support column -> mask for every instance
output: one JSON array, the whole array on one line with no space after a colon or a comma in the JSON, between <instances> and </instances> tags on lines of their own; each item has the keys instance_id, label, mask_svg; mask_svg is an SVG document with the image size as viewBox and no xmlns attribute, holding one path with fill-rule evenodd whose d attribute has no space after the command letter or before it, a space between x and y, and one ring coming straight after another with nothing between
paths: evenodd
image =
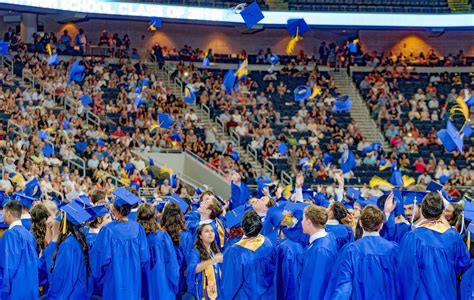
<instances>
[{"instance_id":1,"label":"support column","mask_svg":"<svg viewBox=\"0 0 474 300\"><path fill-rule=\"evenodd\" d=\"M37 30L38 21L37 14L27 13L22 13L21 18L22 18L21 23L21 36L23 41L27 43L33 43L33 34L38 31Z\"/></svg>"}]
</instances>

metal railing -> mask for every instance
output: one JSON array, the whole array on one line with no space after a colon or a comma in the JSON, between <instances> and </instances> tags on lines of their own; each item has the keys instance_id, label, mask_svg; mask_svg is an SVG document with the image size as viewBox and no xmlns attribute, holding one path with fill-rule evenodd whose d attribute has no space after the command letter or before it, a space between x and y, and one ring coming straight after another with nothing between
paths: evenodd
<instances>
[{"instance_id":1,"label":"metal railing","mask_svg":"<svg viewBox=\"0 0 474 300\"><path fill-rule=\"evenodd\" d=\"M236 146L240 147L241 145L241 138L239 134L238 134L234 128L230 128L229 133L231 140L234 146L236 145Z\"/></svg>"},{"instance_id":2,"label":"metal railing","mask_svg":"<svg viewBox=\"0 0 474 300\"><path fill-rule=\"evenodd\" d=\"M72 165L82 170L82 176L80 177L85 177L86 175L86 164L84 160L78 156L74 154L74 157L71 159L65 159L66 162L69 169L70 168L71 170L71 165Z\"/></svg>"},{"instance_id":3,"label":"metal railing","mask_svg":"<svg viewBox=\"0 0 474 300\"><path fill-rule=\"evenodd\" d=\"M258 160L258 154L257 150L253 147L252 148L251 144L248 144L246 149L248 154L256 161Z\"/></svg>"},{"instance_id":4,"label":"metal railing","mask_svg":"<svg viewBox=\"0 0 474 300\"><path fill-rule=\"evenodd\" d=\"M266 159L263 161L263 165L264 169L268 171L273 175L275 174L275 167L273 163L267 159Z\"/></svg>"},{"instance_id":5,"label":"metal railing","mask_svg":"<svg viewBox=\"0 0 474 300\"><path fill-rule=\"evenodd\" d=\"M72 98L68 96L65 96L63 101L65 110L69 110L70 108L74 109L76 113L79 113L83 104L79 101ZM87 125L92 124L98 127L99 127L101 123L100 118L88 109L84 108L82 113L84 114L85 120Z\"/></svg>"},{"instance_id":6,"label":"metal railing","mask_svg":"<svg viewBox=\"0 0 474 300\"><path fill-rule=\"evenodd\" d=\"M282 182L286 185L292 185L293 183L293 179L291 175L284 171L282 171L281 174L281 178Z\"/></svg>"},{"instance_id":7,"label":"metal railing","mask_svg":"<svg viewBox=\"0 0 474 300\"><path fill-rule=\"evenodd\" d=\"M210 108L206 105L205 104L201 104L201 109L206 113L209 118L211 118L211 112Z\"/></svg>"},{"instance_id":8,"label":"metal railing","mask_svg":"<svg viewBox=\"0 0 474 300\"><path fill-rule=\"evenodd\" d=\"M22 139L25 136L24 131L22 127L12 121L12 120L8 120L7 125L7 132L9 131L12 126L13 128L12 130L15 134L19 135Z\"/></svg>"},{"instance_id":9,"label":"metal railing","mask_svg":"<svg viewBox=\"0 0 474 300\"><path fill-rule=\"evenodd\" d=\"M13 61L9 55L2 55L1 57L0 55L2 62L2 66L4 66L10 70L11 70L11 75L14 76L13 63Z\"/></svg>"},{"instance_id":10,"label":"metal railing","mask_svg":"<svg viewBox=\"0 0 474 300\"><path fill-rule=\"evenodd\" d=\"M112 185L113 183L116 187L120 184L124 186L128 186L128 184L127 184L119 178L113 175L108 172L103 172L105 173L105 177L108 178L112 179Z\"/></svg>"},{"instance_id":11,"label":"metal railing","mask_svg":"<svg viewBox=\"0 0 474 300\"><path fill-rule=\"evenodd\" d=\"M225 133L225 126L224 122L220 117L216 117L215 119L215 123L220 130L224 133Z\"/></svg>"}]
</instances>

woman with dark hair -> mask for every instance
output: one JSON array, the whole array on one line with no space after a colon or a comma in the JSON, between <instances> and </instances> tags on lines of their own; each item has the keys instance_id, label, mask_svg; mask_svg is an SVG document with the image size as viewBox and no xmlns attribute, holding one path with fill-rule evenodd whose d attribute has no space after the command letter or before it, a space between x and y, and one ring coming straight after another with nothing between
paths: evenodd
<instances>
[{"instance_id":1,"label":"woman with dark hair","mask_svg":"<svg viewBox=\"0 0 474 300\"><path fill-rule=\"evenodd\" d=\"M150 262L149 267L145 270L142 287L143 286L142 294L145 299L174 299L178 293L179 273L178 263L175 250L170 236L160 229L160 226L156 220L156 215L155 208L149 204L144 204L139 207L137 214L137 222L142 225L147 236L148 245L150 253Z\"/></svg>"},{"instance_id":2,"label":"woman with dark hair","mask_svg":"<svg viewBox=\"0 0 474 300\"><path fill-rule=\"evenodd\" d=\"M161 226L170 236L175 248L179 269L179 275L178 294L183 295L186 291L186 285L185 270L186 272L188 258L193 248L193 238L191 234L187 229L183 214L178 204L171 202L165 205L161 218Z\"/></svg>"},{"instance_id":3,"label":"woman with dark hair","mask_svg":"<svg viewBox=\"0 0 474 300\"><path fill-rule=\"evenodd\" d=\"M82 229L82 224L86 221L89 216L77 202L73 202L61 208L64 212L59 226L60 230L59 236L53 253L48 277L49 287L47 294L47 299L86 299L89 297L88 290L90 285L91 271L89 259L89 250L84 233Z\"/></svg>"},{"instance_id":4,"label":"woman with dark hair","mask_svg":"<svg viewBox=\"0 0 474 300\"><path fill-rule=\"evenodd\" d=\"M149 258L149 250L146 235L142 226L136 222L128 219L126 216L131 212L132 206L141 201L141 199L124 188L119 188L113 191L115 199L112 210L113 221L101 228L94 245L91 250L91 267L93 276L97 283L102 286L102 295L103 299L140 299L142 295L142 273L148 266Z\"/></svg>"},{"instance_id":5,"label":"woman with dark hair","mask_svg":"<svg viewBox=\"0 0 474 300\"><path fill-rule=\"evenodd\" d=\"M31 230L30 230L34 236L36 240L37 251L39 255L43 251L46 246L45 241L46 231L47 225L46 227L46 222L50 216L49 210L42 203L38 203L32 208L30 212L32 225Z\"/></svg>"},{"instance_id":6,"label":"woman with dark hair","mask_svg":"<svg viewBox=\"0 0 474 300\"><path fill-rule=\"evenodd\" d=\"M443 213L443 215L446 220L450 225L450 226L456 230L456 231L461 232L463 219L462 217L463 207L462 205L455 203L450 203L445 209Z\"/></svg>"},{"instance_id":7,"label":"woman with dark hair","mask_svg":"<svg viewBox=\"0 0 474 300\"><path fill-rule=\"evenodd\" d=\"M274 276L277 258L275 249L270 240L261 235L262 223L258 214L254 210L245 212L242 222L242 228L244 232L244 238L226 250L222 270L222 299L276 299L276 288L274 284Z\"/></svg>"},{"instance_id":8,"label":"woman with dark hair","mask_svg":"<svg viewBox=\"0 0 474 300\"><path fill-rule=\"evenodd\" d=\"M444 208L443 200L439 194L430 192L423 199L421 206L421 217L414 230L407 233L400 244L399 259L397 274L399 274L397 281L399 288L399 299L455 299L458 285L457 277L470 266L470 257L461 235L454 230L442 217Z\"/></svg>"},{"instance_id":9,"label":"woman with dark hair","mask_svg":"<svg viewBox=\"0 0 474 300\"><path fill-rule=\"evenodd\" d=\"M188 291L197 299L207 299L205 300L223 299L220 290L220 281L221 275L220 266L223 259L223 255L220 252L215 241L215 234L211 225L207 224L204 224L198 227L194 248L191 252L189 259L189 263L186 271Z\"/></svg>"},{"instance_id":10,"label":"woman with dark hair","mask_svg":"<svg viewBox=\"0 0 474 300\"><path fill-rule=\"evenodd\" d=\"M351 227L344 224L348 222L348 220L351 216L346 207L340 202L334 201L326 210L328 220L326 224L326 231L333 233L337 240L338 250L342 249L342 247L346 244L354 241L354 235Z\"/></svg>"}]
</instances>

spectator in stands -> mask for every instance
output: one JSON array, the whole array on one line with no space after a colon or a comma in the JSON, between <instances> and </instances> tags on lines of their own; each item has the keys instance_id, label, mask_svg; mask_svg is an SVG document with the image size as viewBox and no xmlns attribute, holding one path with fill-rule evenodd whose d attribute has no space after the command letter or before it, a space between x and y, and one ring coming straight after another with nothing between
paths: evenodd
<instances>
[{"instance_id":1,"label":"spectator in stands","mask_svg":"<svg viewBox=\"0 0 474 300\"><path fill-rule=\"evenodd\" d=\"M84 54L86 49L87 43L87 38L84 32L84 29L80 28L78 33L76 35L74 42L77 47L79 47L79 50L82 56Z\"/></svg>"},{"instance_id":2,"label":"spectator in stands","mask_svg":"<svg viewBox=\"0 0 474 300\"><path fill-rule=\"evenodd\" d=\"M7 31L4 35L3 41L4 40L6 42L10 42L12 39L14 35L14 32L12 27L9 27Z\"/></svg>"},{"instance_id":3,"label":"spectator in stands","mask_svg":"<svg viewBox=\"0 0 474 300\"><path fill-rule=\"evenodd\" d=\"M64 30L60 40L61 45L66 49L69 49L71 47L71 43L72 39L70 35L68 34L68 30Z\"/></svg>"}]
</instances>

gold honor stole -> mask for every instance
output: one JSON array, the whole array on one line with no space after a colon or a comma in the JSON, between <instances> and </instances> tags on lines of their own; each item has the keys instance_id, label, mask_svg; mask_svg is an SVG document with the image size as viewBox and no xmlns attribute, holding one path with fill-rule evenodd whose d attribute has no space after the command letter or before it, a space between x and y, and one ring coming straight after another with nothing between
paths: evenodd
<instances>
[{"instance_id":1,"label":"gold honor stole","mask_svg":"<svg viewBox=\"0 0 474 300\"><path fill-rule=\"evenodd\" d=\"M207 267L204 271L203 290L207 293L202 296L202 300L207 300L206 295L210 300L214 300L217 298L218 294L217 290L216 277L215 270L213 265ZM214 257L212 251L211 251L210 255L213 260Z\"/></svg>"},{"instance_id":2,"label":"gold honor stole","mask_svg":"<svg viewBox=\"0 0 474 300\"><path fill-rule=\"evenodd\" d=\"M435 231L439 233L443 233L450 229L451 227L440 220L435 220L437 221L434 221L422 224L417 227L420 228L426 228Z\"/></svg>"},{"instance_id":3,"label":"gold honor stole","mask_svg":"<svg viewBox=\"0 0 474 300\"><path fill-rule=\"evenodd\" d=\"M220 248L223 249L224 247L225 239L225 235L224 228L219 219L216 219L216 224L220 242Z\"/></svg>"},{"instance_id":4,"label":"gold honor stole","mask_svg":"<svg viewBox=\"0 0 474 300\"><path fill-rule=\"evenodd\" d=\"M236 244L246 249L250 250L254 252L263 245L265 238L263 235L258 235L257 237L251 238L244 238L242 239L238 242Z\"/></svg>"}]
</instances>

